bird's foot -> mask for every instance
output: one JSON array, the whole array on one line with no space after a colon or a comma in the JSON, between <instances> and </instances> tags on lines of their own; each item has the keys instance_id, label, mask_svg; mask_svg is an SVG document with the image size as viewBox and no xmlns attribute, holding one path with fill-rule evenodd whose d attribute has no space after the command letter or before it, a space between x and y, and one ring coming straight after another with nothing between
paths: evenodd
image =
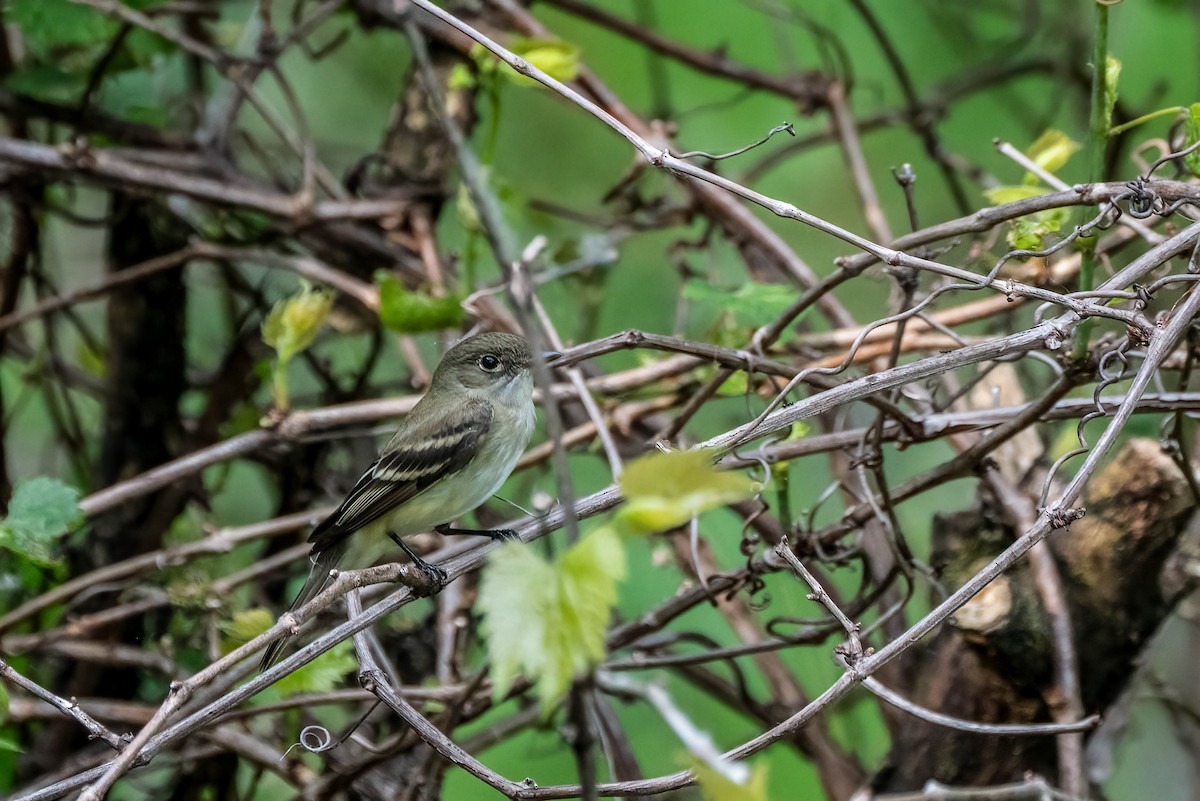
<instances>
[{"instance_id":1,"label":"bird's foot","mask_svg":"<svg viewBox=\"0 0 1200 801\"><path fill-rule=\"evenodd\" d=\"M466 535L485 536L496 541L511 541L520 539L519 533L510 529L504 529L482 530L453 528L447 524L443 524L435 527L435 531L445 536L457 536Z\"/></svg>"}]
</instances>

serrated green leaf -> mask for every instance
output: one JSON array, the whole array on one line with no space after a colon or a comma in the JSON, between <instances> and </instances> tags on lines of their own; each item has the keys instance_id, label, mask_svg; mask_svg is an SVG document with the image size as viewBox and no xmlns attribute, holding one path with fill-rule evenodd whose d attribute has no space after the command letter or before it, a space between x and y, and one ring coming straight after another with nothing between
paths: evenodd
<instances>
[{"instance_id":1,"label":"serrated green leaf","mask_svg":"<svg viewBox=\"0 0 1200 801\"><path fill-rule=\"evenodd\" d=\"M1189 147L1200 141L1200 103L1192 103L1188 110L1184 126L1184 147ZM1184 156L1184 162L1194 175L1200 177L1200 148Z\"/></svg>"},{"instance_id":2,"label":"serrated green leaf","mask_svg":"<svg viewBox=\"0 0 1200 801\"><path fill-rule=\"evenodd\" d=\"M478 603L483 615L483 628L491 661L494 695L498 700L507 693L515 678L522 673L534 681L543 714L548 715L567 692L573 679L593 668L604 656L604 633L617 597L616 584L626 575L624 544L612 527L603 526L591 532L551 563L525 545L510 542L490 555L481 580Z\"/></svg>"},{"instance_id":3,"label":"serrated green leaf","mask_svg":"<svg viewBox=\"0 0 1200 801\"><path fill-rule=\"evenodd\" d=\"M379 289L379 314L381 322L391 330L400 333L409 334L440 330L460 326L464 313L461 306L461 298L450 295L441 298L407 290L401 282L384 270L375 273L375 282Z\"/></svg>"},{"instance_id":4,"label":"serrated green leaf","mask_svg":"<svg viewBox=\"0 0 1200 801\"><path fill-rule=\"evenodd\" d=\"M1055 173L1065 165L1071 156L1081 148L1080 144L1072 140L1064 132L1054 129L1048 129L1027 149L1026 155L1043 170L1050 173ZM1033 175L1033 182L1026 179L1026 183L1036 183L1039 179Z\"/></svg>"},{"instance_id":5,"label":"serrated green leaf","mask_svg":"<svg viewBox=\"0 0 1200 801\"><path fill-rule=\"evenodd\" d=\"M683 284L683 295L686 299L712 306L718 309L732 313L740 324L746 326L762 325L776 318L795 301L797 294L793 288L782 284L771 284L751 281L744 284L734 291L718 288L701 279L690 279Z\"/></svg>"},{"instance_id":6,"label":"serrated green leaf","mask_svg":"<svg viewBox=\"0 0 1200 801\"><path fill-rule=\"evenodd\" d=\"M707 801L767 801L769 797L767 778L768 774L767 763L761 761L755 765L744 783L737 783L727 775L705 762L698 760L691 767L696 776L701 795Z\"/></svg>"},{"instance_id":7,"label":"serrated green leaf","mask_svg":"<svg viewBox=\"0 0 1200 801\"><path fill-rule=\"evenodd\" d=\"M1103 106L1103 121L1106 130L1110 124L1118 95L1118 83L1122 65L1120 61L1109 54L1106 61Z\"/></svg>"},{"instance_id":8,"label":"serrated green leaf","mask_svg":"<svg viewBox=\"0 0 1200 801\"><path fill-rule=\"evenodd\" d=\"M713 453L702 449L649 454L629 464L620 479L621 489L628 501L618 514L619 519L637 531L648 533L677 527L705 511L749 498L761 488L745 474L717 470L712 463Z\"/></svg>"},{"instance_id":9,"label":"serrated green leaf","mask_svg":"<svg viewBox=\"0 0 1200 801\"><path fill-rule=\"evenodd\" d=\"M53 541L69 532L82 522L84 515L78 504L80 491L54 478L38 477L20 482L15 487L7 515L0 523L0 545L42 566L50 566L57 563L52 551Z\"/></svg>"},{"instance_id":10,"label":"serrated green leaf","mask_svg":"<svg viewBox=\"0 0 1200 801\"><path fill-rule=\"evenodd\" d=\"M333 294L330 290L316 289L305 283L297 294L277 301L262 324L261 330L264 341L277 352L279 361L285 363L312 344L327 318L333 302Z\"/></svg>"},{"instance_id":11,"label":"serrated green leaf","mask_svg":"<svg viewBox=\"0 0 1200 801\"><path fill-rule=\"evenodd\" d=\"M227 654L266 631L274 624L275 620L267 609L259 607L236 612L232 619L218 622L218 627L226 637L222 642L222 652Z\"/></svg>"},{"instance_id":12,"label":"serrated green leaf","mask_svg":"<svg viewBox=\"0 0 1200 801\"><path fill-rule=\"evenodd\" d=\"M337 687L348 673L359 666L349 641L345 641L278 681L270 689L256 695L254 703L268 703L298 693L318 693L327 692ZM220 623L219 627L225 636L222 642L223 653L228 653L267 630L276 622L270 611L260 608L255 608L235 613L232 619Z\"/></svg>"}]
</instances>

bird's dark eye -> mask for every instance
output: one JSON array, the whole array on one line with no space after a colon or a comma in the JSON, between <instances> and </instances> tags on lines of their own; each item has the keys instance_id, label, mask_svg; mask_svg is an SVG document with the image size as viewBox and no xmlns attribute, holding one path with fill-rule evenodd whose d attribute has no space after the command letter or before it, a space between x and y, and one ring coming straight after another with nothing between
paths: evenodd
<instances>
[{"instance_id":1,"label":"bird's dark eye","mask_svg":"<svg viewBox=\"0 0 1200 801\"><path fill-rule=\"evenodd\" d=\"M487 372L495 372L499 370L501 366L501 361L497 356L490 354L486 354L478 360L478 366L483 370Z\"/></svg>"}]
</instances>

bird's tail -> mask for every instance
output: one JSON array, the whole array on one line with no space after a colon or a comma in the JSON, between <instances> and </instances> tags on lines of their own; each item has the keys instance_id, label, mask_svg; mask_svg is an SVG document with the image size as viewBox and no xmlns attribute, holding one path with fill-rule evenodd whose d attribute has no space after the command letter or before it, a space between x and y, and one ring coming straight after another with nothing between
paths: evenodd
<instances>
[{"instance_id":1,"label":"bird's tail","mask_svg":"<svg viewBox=\"0 0 1200 801\"><path fill-rule=\"evenodd\" d=\"M331 547L311 556L311 565L308 577L299 593L289 608L289 612L295 611L316 597L330 582L330 571L337 566L345 550L345 547ZM285 636L270 644L265 651L259 665L260 672L264 671L277 661L289 638Z\"/></svg>"}]
</instances>

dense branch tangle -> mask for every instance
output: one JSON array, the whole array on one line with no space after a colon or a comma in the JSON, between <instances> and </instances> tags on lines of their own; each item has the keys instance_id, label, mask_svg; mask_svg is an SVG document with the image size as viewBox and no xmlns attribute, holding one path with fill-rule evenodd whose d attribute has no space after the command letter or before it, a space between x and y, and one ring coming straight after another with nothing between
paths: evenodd
<instances>
[{"instance_id":1,"label":"dense branch tangle","mask_svg":"<svg viewBox=\"0 0 1200 801\"><path fill-rule=\"evenodd\" d=\"M88 303L112 307L154 280L216 293L227 320L210 331L222 354L188 366L188 390L207 394L162 457L96 486L80 503L92 526L137 509L138 550L97 563L77 544L71 577L21 594L0 616L0 678L20 696L23 731L61 748L47 762L25 761L18 798L99 797L152 761L183 775L185 762L237 758L257 786L264 771L305 797L324 798L350 785L369 798L373 781L436 789L449 763L514 799L657 795L694 781L642 745L609 706L617 698L669 718L697 757L722 765L782 742L813 763L827 796L844 799L877 767L837 743L827 728L837 701L861 685L925 722L989 735L1068 736L1092 725L1092 719L976 722L920 707L913 670L896 661L1046 537L1084 513L1074 505L1135 412L1175 416L1172 444L1186 470L1191 452L1180 421L1200 405L1190 386L1195 311L1200 185L1160 169L1003 203L878 242L754 188L680 153L665 128L644 122L585 66L570 84L548 76L502 43L552 32L512 0L485 2L478 18L458 17L427 0L351 2L357 20L336 22L337 2L297 3L290 22L266 0L255 7L237 47L217 46L203 9L176 3L141 11L112 0L72 0L120 21L122 32L102 46L87 85L100 86L130 29L164 38L197 77L188 92L202 117L194 129L150 130L81 103L0 97L11 128L0 140L9 203L28 212L12 227L0 319L5 362L26 370L27 394L5 404L5 483L15 463L11 420L32 397L45 398L59 464L74 464L81 481L101 473L81 415L94 396L108 409L129 401L81 371L62 338L106 351ZM653 447L712 447L722 469L754 470L769 489L731 512L663 536L680 577L655 570L657 597L608 628L608 657L579 691L586 710L570 719L580 766L602 753L612 782L580 770L579 784L543 786L493 764L486 746L536 727L528 682L495 705L486 668L473 654L472 583L492 545L422 542L457 583L433 601L421 600L421 575L401 564L346 571L317 600L223 655L219 623L247 605L280 604L283 574L303 567L304 546L282 541L310 525L346 468L337 441L351 442L350 460L369 458L376 429L412 408L412 386L377 379L377 366L399 352L405 376L427 376L431 351L382 335L372 267L384 267L411 291L466 296L467 327L511 329L519 319L571 340L539 402L562 412L562 437L533 446L513 487L573 487L561 466L595 458L605 471ZM489 98L447 83L451 69L471 72L495 56L567 100L553 114L589 114L623 137L641 161L612 191L605 243L618 251L641 230L670 230L698 216L706 233L680 228L670 252L684 277L701 273L691 253L723 235L735 245L745 277L791 287L788 306L724 336L707 336L696 303L641 329L599 328L588 285L626 267L595 253L556 263L539 241L519 251L475 150L492 150L465 109ZM327 164L281 57L343 46L342 33L361 24L389 28L437 50L417 53L424 77L404 86L386 142L358 154L344 183ZM1080 419L1080 447L1062 469L1036 471L1006 501L1020 523L1008 542L955 587L942 587L895 512L948 482L987 475L1014 437ZM574 1L557 3L691 69L782 97L827 120L832 138L851 166L864 218L881 238L888 229L873 166L852 117L852 76L817 69L792 79L689 46ZM239 410L264 413L270 400L252 376L261 321L289 272L337 291L345 329L377 332L350 368L332 334L306 357L308 385L295 410L234 433ZM252 696L353 636L363 665L362 684L397 716L375 711L349 741L321 755L322 769L276 758L301 735L288 705L246 706ZM85 280L55 273L40 250L51 231L33 210L77 228L114 228L112 208L96 220L46 188L102 190L114 198L150 198L160 219L186 222L187 238L130 263L113 254ZM279 481L275 514L235 527L212 511L193 541L170 541L168 527L222 495L218 471L256 468ZM560 548L562 525L610 513L622 500L616 484L511 524L527 542L547 537ZM908 109L889 113L912 126L953 188L979 178L943 147L899 66ZM1081 216L1038 251L1004 251L1006 225L1039 213L1076 207ZM459 171L499 265L480 266L479 248L442 230ZM430 669L378 623L397 610L437 607L420 629L433 643ZM855 250L828 267L811 267L788 244L796 221ZM270 640L316 619L309 643L262 675L251 677L252 656ZM78 676L96 664L168 689L153 697L111 696ZM669 697L687 683L711 697L732 718L673 719ZM1083 237L1114 269L1089 292L1072 291ZM1030 392L989 405L967 400L1015 364ZM935 465L890 483L882 465L904 463L891 445L944 454ZM837 652L841 674L825 684L796 674L797 654ZM158 636L168 614L192 629L155 654L130 639L133 623ZM343 706L348 722L366 710L363 693L329 692L313 701ZM1090 360L1070 362L1066 342L1091 319ZM513 315L499 299L528 271L533 293ZM902 291L861 312L881 273ZM677 183L653 190L637 186L643 169L661 169ZM918 618L905 605L915 592L932 594L934 611ZM447 90L453 95L425 131L411 128ZM754 737L725 741L727 719L751 722ZM185 570L215 564L229 573L176 583ZM1112 223L1130 213L1155 232L1146 238ZM1018 71L978 69L979 90ZM285 113L263 100L268 78L281 91ZM665 678L666 696L642 683L643 670ZM1107 421L1093 444L1082 439L1084 423ZM463 728L487 715L491 727L468 739ZM745 376L743 398L729 400L730 377ZM719 741L710 754L694 744L705 730ZM769 227L742 200L782 218ZM105 743L76 747L77 728ZM785 438L798 421L811 421L805 437ZM63 719L40 734L27 721ZM820 606L785 600L810 591ZM198 585L197 597L176 597L185 583ZM141 728L126 733L116 709ZM473 41L492 55L468 57Z\"/></svg>"}]
</instances>

